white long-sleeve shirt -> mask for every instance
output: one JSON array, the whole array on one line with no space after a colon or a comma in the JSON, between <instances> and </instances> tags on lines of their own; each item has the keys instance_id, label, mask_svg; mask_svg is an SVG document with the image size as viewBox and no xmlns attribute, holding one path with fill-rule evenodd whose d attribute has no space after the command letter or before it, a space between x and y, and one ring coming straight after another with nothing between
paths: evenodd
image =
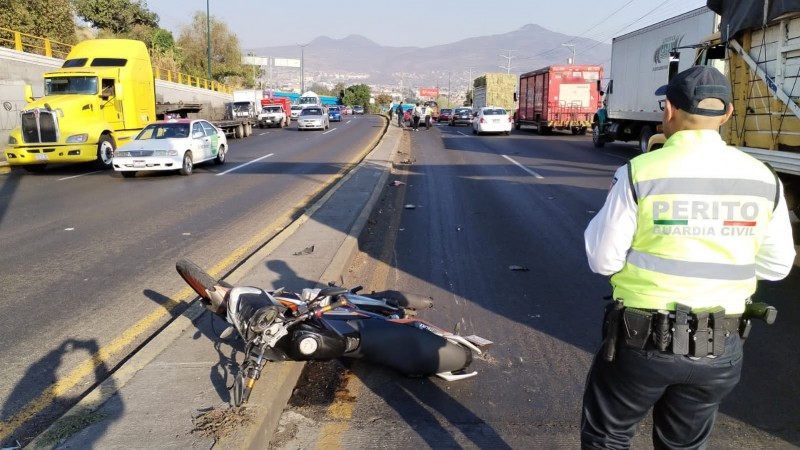
<instances>
[{"instance_id":1,"label":"white long-sleeve shirt","mask_svg":"<svg viewBox=\"0 0 800 450\"><path fill-rule=\"evenodd\" d=\"M584 233L585 247L590 268L593 272L604 275L612 275L622 269L625 263L627 253L631 246L638 222L638 206L632 197L627 165L616 170L613 183L603 207L591 221ZM756 278L767 280L780 280L787 276L793 265L795 254L791 225L788 215L788 209L784 198L782 185L779 185L781 196L760 246L756 259Z\"/></svg>"}]
</instances>

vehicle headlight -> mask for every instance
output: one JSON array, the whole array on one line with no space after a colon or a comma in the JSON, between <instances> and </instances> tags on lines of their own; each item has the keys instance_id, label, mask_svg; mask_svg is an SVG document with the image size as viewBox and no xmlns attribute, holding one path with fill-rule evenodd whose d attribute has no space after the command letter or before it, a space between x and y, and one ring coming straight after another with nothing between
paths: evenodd
<instances>
[{"instance_id":1,"label":"vehicle headlight","mask_svg":"<svg viewBox=\"0 0 800 450\"><path fill-rule=\"evenodd\" d=\"M129 157L131 156L129 151L125 151L117 150L114 153L114 157Z\"/></svg>"},{"instance_id":2,"label":"vehicle headlight","mask_svg":"<svg viewBox=\"0 0 800 450\"><path fill-rule=\"evenodd\" d=\"M87 142L88 138L88 134L83 134L73 135L68 137L65 142L71 144L74 143L83 143Z\"/></svg>"},{"instance_id":3,"label":"vehicle headlight","mask_svg":"<svg viewBox=\"0 0 800 450\"><path fill-rule=\"evenodd\" d=\"M8 139L8 144L11 145L15 145L17 144L17 140L13 136L9 136Z\"/></svg>"}]
</instances>

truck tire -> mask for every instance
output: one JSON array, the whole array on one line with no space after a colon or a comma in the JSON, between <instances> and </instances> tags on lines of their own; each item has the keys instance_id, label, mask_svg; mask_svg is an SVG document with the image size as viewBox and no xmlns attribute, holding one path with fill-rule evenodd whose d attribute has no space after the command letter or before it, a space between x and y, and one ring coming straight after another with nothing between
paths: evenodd
<instances>
[{"instance_id":1,"label":"truck tire","mask_svg":"<svg viewBox=\"0 0 800 450\"><path fill-rule=\"evenodd\" d=\"M102 170L106 170L112 168L112 161L114 150L117 148L113 138L107 135L102 135L98 141L96 159L94 163L95 168Z\"/></svg>"},{"instance_id":2,"label":"truck tire","mask_svg":"<svg viewBox=\"0 0 800 450\"><path fill-rule=\"evenodd\" d=\"M605 144L605 140L601 133L599 123L596 122L592 124L592 139L593 145L597 148L602 148Z\"/></svg>"},{"instance_id":3,"label":"truck tire","mask_svg":"<svg viewBox=\"0 0 800 450\"><path fill-rule=\"evenodd\" d=\"M244 128L242 124L240 124L235 127L234 132L234 138L239 139L243 138L244 134Z\"/></svg>"},{"instance_id":4,"label":"truck tire","mask_svg":"<svg viewBox=\"0 0 800 450\"><path fill-rule=\"evenodd\" d=\"M646 153L648 149L648 143L650 138L655 134L652 126L646 125L641 128L639 136L639 147L640 153Z\"/></svg>"}]
</instances>

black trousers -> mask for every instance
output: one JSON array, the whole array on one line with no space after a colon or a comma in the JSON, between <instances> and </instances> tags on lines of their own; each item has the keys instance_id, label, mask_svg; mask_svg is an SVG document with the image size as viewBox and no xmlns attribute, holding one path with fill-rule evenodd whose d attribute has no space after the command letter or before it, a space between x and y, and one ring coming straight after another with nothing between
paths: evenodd
<instances>
[{"instance_id":1,"label":"black trousers","mask_svg":"<svg viewBox=\"0 0 800 450\"><path fill-rule=\"evenodd\" d=\"M720 402L731 392L739 381L743 362L742 342L737 333L726 338L725 352L717 358L692 358L659 351L653 347L642 350L626 347L622 344L617 352L615 361L609 362L602 358L602 349L596 354L588 375L584 394L581 427L582 449L627 449L641 419L653 408L653 423L652 438L655 449L674 448L690 449L702 448L710 436Z\"/></svg>"},{"instance_id":2,"label":"black trousers","mask_svg":"<svg viewBox=\"0 0 800 450\"><path fill-rule=\"evenodd\" d=\"M417 130L419 125L420 119L420 117L418 116L413 116L412 121L412 125L414 130Z\"/></svg>"}]
</instances>

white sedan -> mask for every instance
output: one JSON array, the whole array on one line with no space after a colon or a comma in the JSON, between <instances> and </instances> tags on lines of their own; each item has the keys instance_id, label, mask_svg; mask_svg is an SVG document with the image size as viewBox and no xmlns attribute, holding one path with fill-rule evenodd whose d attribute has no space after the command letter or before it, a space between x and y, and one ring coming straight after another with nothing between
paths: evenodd
<instances>
[{"instance_id":1,"label":"white sedan","mask_svg":"<svg viewBox=\"0 0 800 450\"><path fill-rule=\"evenodd\" d=\"M306 106L301 111L297 121L299 130L310 129L316 129L327 130L329 127L329 117L326 111L320 106Z\"/></svg>"},{"instance_id":2,"label":"white sedan","mask_svg":"<svg viewBox=\"0 0 800 450\"><path fill-rule=\"evenodd\" d=\"M510 117L505 109L500 107L481 107L473 118L472 125L473 134L494 133L503 133L506 135L510 134L513 123L512 117Z\"/></svg>"},{"instance_id":3,"label":"white sedan","mask_svg":"<svg viewBox=\"0 0 800 450\"><path fill-rule=\"evenodd\" d=\"M227 138L223 132L207 121L198 119L173 119L149 124L130 142L119 147L114 153L112 164L115 171L120 172L126 178L135 176L137 171L163 171L178 170L181 175L190 175L195 164L213 160L216 165L224 162L227 150Z\"/></svg>"}]
</instances>

